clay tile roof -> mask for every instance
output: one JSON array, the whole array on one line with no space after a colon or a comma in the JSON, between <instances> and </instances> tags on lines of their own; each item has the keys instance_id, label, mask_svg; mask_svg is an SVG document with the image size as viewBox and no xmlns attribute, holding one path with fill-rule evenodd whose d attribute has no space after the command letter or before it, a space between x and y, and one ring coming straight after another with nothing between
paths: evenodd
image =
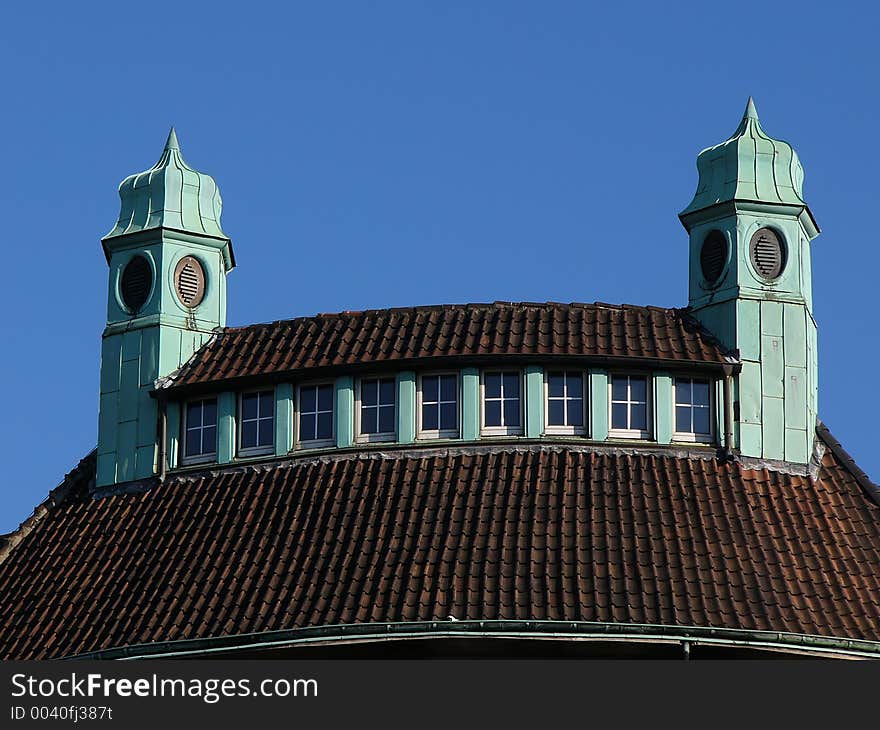
<instances>
[{"instance_id":1,"label":"clay tile roof","mask_svg":"<svg viewBox=\"0 0 880 730\"><path fill-rule=\"evenodd\" d=\"M327 314L221 330L165 384L172 388L197 385L217 381L261 377L281 377L302 369L343 367L455 357L468 358L501 355L525 357L543 356L574 356L592 358L633 358L671 364L724 363L726 354L717 342L686 310L626 305L495 302L491 304L444 305Z\"/></svg>"},{"instance_id":2,"label":"clay tile roof","mask_svg":"<svg viewBox=\"0 0 880 730\"><path fill-rule=\"evenodd\" d=\"M880 641L880 509L834 448L826 448L816 478L708 458L557 446L497 447L367 453L308 460L291 460L175 476L145 492L91 499L81 474L62 500L34 515L0 559L0 658L50 658L128 645L343 624L365 625L447 619L580 621L768 631Z\"/></svg>"}]
</instances>

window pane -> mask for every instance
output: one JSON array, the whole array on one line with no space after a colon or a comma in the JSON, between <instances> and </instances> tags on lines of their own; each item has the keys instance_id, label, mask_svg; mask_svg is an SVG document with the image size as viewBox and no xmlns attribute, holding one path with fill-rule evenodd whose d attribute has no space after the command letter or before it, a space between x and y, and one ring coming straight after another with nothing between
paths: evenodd
<instances>
[{"instance_id":1,"label":"window pane","mask_svg":"<svg viewBox=\"0 0 880 730\"><path fill-rule=\"evenodd\" d=\"M519 426L519 399L504 399L504 426Z\"/></svg>"},{"instance_id":2,"label":"window pane","mask_svg":"<svg viewBox=\"0 0 880 730\"><path fill-rule=\"evenodd\" d=\"M188 430L186 436L186 454L190 456L200 455L201 451L201 429L197 430Z\"/></svg>"},{"instance_id":3,"label":"window pane","mask_svg":"<svg viewBox=\"0 0 880 730\"><path fill-rule=\"evenodd\" d=\"M562 373L551 373L548 377L548 395L551 397L562 397L564 394L564 377Z\"/></svg>"},{"instance_id":4,"label":"window pane","mask_svg":"<svg viewBox=\"0 0 880 730\"><path fill-rule=\"evenodd\" d=\"M314 412L316 404L316 389L310 386L301 389L300 394L301 392L300 401L301 399L300 407L301 411L308 412Z\"/></svg>"},{"instance_id":5,"label":"window pane","mask_svg":"<svg viewBox=\"0 0 880 730\"><path fill-rule=\"evenodd\" d=\"M440 429L447 430L457 429L457 403L443 403L440 407Z\"/></svg>"},{"instance_id":6,"label":"window pane","mask_svg":"<svg viewBox=\"0 0 880 730\"><path fill-rule=\"evenodd\" d=\"M627 377L613 377L612 382L612 400L617 401L622 401L627 400Z\"/></svg>"},{"instance_id":7,"label":"window pane","mask_svg":"<svg viewBox=\"0 0 880 730\"><path fill-rule=\"evenodd\" d=\"M632 378L630 381L630 394L632 400L644 402L646 401L646 380L643 378Z\"/></svg>"},{"instance_id":8,"label":"window pane","mask_svg":"<svg viewBox=\"0 0 880 730\"><path fill-rule=\"evenodd\" d=\"M316 417L312 414L304 413L300 417L300 440L304 441L313 440L315 436Z\"/></svg>"},{"instance_id":9,"label":"window pane","mask_svg":"<svg viewBox=\"0 0 880 730\"><path fill-rule=\"evenodd\" d=\"M202 401L203 406L202 415L202 425L216 425L217 421L217 405L216 400L213 399Z\"/></svg>"},{"instance_id":10,"label":"window pane","mask_svg":"<svg viewBox=\"0 0 880 730\"><path fill-rule=\"evenodd\" d=\"M501 402L497 400L493 401L486 401L484 405L485 414L484 417L485 426L501 426Z\"/></svg>"},{"instance_id":11,"label":"window pane","mask_svg":"<svg viewBox=\"0 0 880 730\"><path fill-rule=\"evenodd\" d=\"M567 395L570 397L579 398L583 398L583 379L581 373L568 373L566 378L567 390Z\"/></svg>"},{"instance_id":12,"label":"window pane","mask_svg":"<svg viewBox=\"0 0 880 730\"><path fill-rule=\"evenodd\" d=\"M273 419L260 419L259 424L259 445L264 446L269 446L274 443L273 432L274 423Z\"/></svg>"},{"instance_id":13,"label":"window pane","mask_svg":"<svg viewBox=\"0 0 880 730\"><path fill-rule=\"evenodd\" d=\"M612 429L624 429L628 428L627 415L627 405L624 403L612 403Z\"/></svg>"},{"instance_id":14,"label":"window pane","mask_svg":"<svg viewBox=\"0 0 880 730\"><path fill-rule=\"evenodd\" d=\"M504 395L505 398L519 398L519 385L520 379L518 373L504 373L503 377Z\"/></svg>"},{"instance_id":15,"label":"window pane","mask_svg":"<svg viewBox=\"0 0 880 730\"><path fill-rule=\"evenodd\" d=\"M323 385L318 388L317 404L320 411L333 411L333 385Z\"/></svg>"},{"instance_id":16,"label":"window pane","mask_svg":"<svg viewBox=\"0 0 880 730\"><path fill-rule=\"evenodd\" d=\"M204 427L202 434L202 454L212 454L216 452L217 431L215 426Z\"/></svg>"},{"instance_id":17,"label":"window pane","mask_svg":"<svg viewBox=\"0 0 880 730\"><path fill-rule=\"evenodd\" d=\"M423 401L430 402L437 402L439 391L438 378L435 376L431 376L423 378L422 383L423 393L422 391Z\"/></svg>"},{"instance_id":18,"label":"window pane","mask_svg":"<svg viewBox=\"0 0 880 730\"><path fill-rule=\"evenodd\" d=\"M257 423L254 419L253 421L243 421L241 429L241 448L250 448L257 445Z\"/></svg>"},{"instance_id":19,"label":"window pane","mask_svg":"<svg viewBox=\"0 0 880 730\"><path fill-rule=\"evenodd\" d=\"M565 425L564 416L565 416L564 401L559 399L548 400L548 425Z\"/></svg>"},{"instance_id":20,"label":"window pane","mask_svg":"<svg viewBox=\"0 0 880 730\"><path fill-rule=\"evenodd\" d=\"M578 398L576 399L572 399L567 402L568 416L568 425L578 427L583 426L583 403L582 399Z\"/></svg>"},{"instance_id":21,"label":"window pane","mask_svg":"<svg viewBox=\"0 0 880 730\"><path fill-rule=\"evenodd\" d=\"M676 406L676 417L675 430L680 433L691 433L691 408L687 406Z\"/></svg>"},{"instance_id":22,"label":"window pane","mask_svg":"<svg viewBox=\"0 0 880 730\"><path fill-rule=\"evenodd\" d=\"M695 381L693 384L693 403L697 405L709 406L709 394L710 390L708 382Z\"/></svg>"},{"instance_id":23,"label":"window pane","mask_svg":"<svg viewBox=\"0 0 880 730\"><path fill-rule=\"evenodd\" d=\"M501 377L500 373L490 373L485 375L485 396L488 398L496 398L501 396Z\"/></svg>"},{"instance_id":24,"label":"window pane","mask_svg":"<svg viewBox=\"0 0 880 730\"><path fill-rule=\"evenodd\" d=\"M453 375L446 375L441 377L441 385L440 392L441 400L446 401L457 401L457 376Z\"/></svg>"},{"instance_id":25,"label":"window pane","mask_svg":"<svg viewBox=\"0 0 880 730\"><path fill-rule=\"evenodd\" d=\"M260 405L260 416L262 417L273 416L274 412L274 393L270 391L259 393Z\"/></svg>"},{"instance_id":26,"label":"window pane","mask_svg":"<svg viewBox=\"0 0 880 730\"><path fill-rule=\"evenodd\" d=\"M395 432L395 410L393 406L382 406L379 410L379 432L386 433Z\"/></svg>"},{"instance_id":27,"label":"window pane","mask_svg":"<svg viewBox=\"0 0 880 730\"><path fill-rule=\"evenodd\" d=\"M422 418L423 418L422 427L425 430L437 430L439 427L439 422L438 418L439 414L438 407L435 403L428 405L423 405Z\"/></svg>"},{"instance_id":28,"label":"window pane","mask_svg":"<svg viewBox=\"0 0 880 730\"><path fill-rule=\"evenodd\" d=\"M631 405L630 424L630 429L646 431L647 429L646 406L643 404Z\"/></svg>"},{"instance_id":29,"label":"window pane","mask_svg":"<svg viewBox=\"0 0 880 730\"><path fill-rule=\"evenodd\" d=\"M202 416L203 412L202 407L202 402L188 403L187 410L187 428L201 426L202 422Z\"/></svg>"},{"instance_id":30,"label":"window pane","mask_svg":"<svg viewBox=\"0 0 880 730\"><path fill-rule=\"evenodd\" d=\"M376 405L378 396L378 380L363 380L361 386L361 396L362 404L366 406Z\"/></svg>"},{"instance_id":31,"label":"window pane","mask_svg":"<svg viewBox=\"0 0 880 730\"><path fill-rule=\"evenodd\" d=\"M710 433L710 412L709 408L695 408L693 413L694 425L694 433L706 435Z\"/></svg>"},{"instance_id":32,"label":"window pane","mask_svg":"<svg viewBox=\"0 0 880 730\"><path fill-rule=\"evenodd\" d=\"M316 438L324 440L331 439L333 436L333 420L332 413L323 413L318 416Z\"/></svg>"},{"instance_id":33,"label":"window pane","mask_svg":"<svg viewBox=\"0 0 880 730\"><path fill-rule=\"evenodd\" d=\"M687 379L677 379L675 382L675 400L676 404L688 405L692 402L691 397L691 381Z\"/></svg>"},{"instance_id":34,"label":"window pane","mask_svg":"<svg viewBox=\"0 0 880 730\"><path fill-rule=\"evenodd\" d=\"M392 379L382 379L380 387L380 403L388 405L393 405L395 401L395 381Z\"/></svg>"},{"instance_id":35,"label":"window pane","mask_svg":"<svg viewBox=\"0 0 880 730\"><path fill-rule=\"evenodd\" d=\"M361 432L367 434L376 433L377 431L378 407L373 407L363 406L361 412Z\"/></svg>"},{"instance_id":36,"label":"window pane","mask_svg":"<svg viewBox=\"0 0 880 730\"><path fill-rule=\"evenodd\" d=\"M257 402L258 398L257 394L247 394L242 396L242 419L253 419L257 417Z\"/></svg>"}]
</instances>

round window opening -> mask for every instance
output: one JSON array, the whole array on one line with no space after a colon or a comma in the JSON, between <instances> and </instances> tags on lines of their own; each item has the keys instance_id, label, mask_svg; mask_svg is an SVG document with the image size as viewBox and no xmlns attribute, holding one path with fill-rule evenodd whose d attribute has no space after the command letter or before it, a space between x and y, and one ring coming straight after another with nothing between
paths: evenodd
<instances>
[{"instance_id":1,"label":"round window opening","mask_svg":"<svg viewBox=\"0 0 880 730\"><path fill-rule=\"evenodd\" d=\"M194 256L186 256L179 261L174 271L174 285L175 291L181 303L188 308L193 308L199 305L203 300L205 291L205 277L204 270L200 262Z\"/></svg>"},{"instance_id":2,"label":"round window opening","mask_svg":"<svg viewBox=\"0 0 880 730\"><path fill-rule=\"evenodd\" d=\"M783 244L777 233L769 228L761 228L753 234L750 243L750 259L753 267L760 277L768 281L778 278L783 271L786 261L786 252Z\"/></svg>"},{"instance_id":3,"label":"round window opening","mask_svg":"<svg viewBox=\"0 0 880 730\"><path fill-rule=\"evenodd\" d=\"M120 283L120 294L125 307L132 313L136 313L141 309L148 299L152 286L153 275L151 266L145 257L141 255L136 255L128 262L123 270Z\"/></svg>"},{"instance_id":4,"label":"round window opening","mask_svg":"<svg viewBox=\"0 0 880 730\"><path fill-rule=\"evenodd\" d=\"M713 230L705 237L700 253L700 263L703 276L706 282L711 286L716 285L721 277L727 258L728 252L727 240L721 231Z\"/></svg>"}]
</instances>

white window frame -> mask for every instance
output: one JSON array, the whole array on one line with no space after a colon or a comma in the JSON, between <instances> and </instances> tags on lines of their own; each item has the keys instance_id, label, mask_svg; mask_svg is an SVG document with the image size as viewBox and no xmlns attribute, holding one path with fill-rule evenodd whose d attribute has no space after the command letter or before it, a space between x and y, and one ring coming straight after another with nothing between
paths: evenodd
<instances>
[{"instance_id":1,"label":"white window frame","mask_svg":"<svg viewBox=\"0 0 880 730\"><path fill-rule=\"evenodd\" d=\"M588 423L589 411L588 406L589 372L577 368L555 367L544 369L543 395L544 399L544 433L552 435L586 435L588 431ZM580 374L582 381L582 426L574 426L549 424L549 380L550 374L556 372ZM566 421L567 419L567 398L566 403Z\"/></svg>"},{"instance_id":2,"label":"white window frame","mask_svg":"<svg viewBox=\"0 0 880 730\"><path fill-rule=\"evenodd\" d=\"M183 402L183 412L181 420L182 426L182 436L179 449L180 453L180 464L183 466L208 463L216 461L218 457L219 437L219 422L220 418L219 409L219 398L216 396L206 396L189 399ZM186 454L187 440L187 425L189 405L198 402L209 401L212 400L215 402L215 408L217 415L215 426L215 442L213 452L209 453L190 456Z\"/></svg>"},{"instance_id":3,"label":"white window frame","mask_svg":"<svg viewBox=\"0 0 880 730\"><path fill-rule=\"evenodd\" d=\"M418 379L416 399L417 439L456 439L460 437L461 430L462 412L461 377L459 371L430 371L419 374ZM456 382L456 417L457 425L456 429L433 429L429 430L423 428L423 388L422 384L424 378L448 376L455 376ZM438 384L438 399L441 397ZM449 402L438 400L438 403Z\"/></svg>"},{"instance_id":4,"label":"white window frame","mask_svg":"<svg viewBox=\"0 0 880 730\"><path fill-rule=\"evenodd\" d=\"M715 443L716 438L715 431L715 396L716 382L714 378L688 375L672 376L672 391L671 395L672 409L672 439L677 442L700 443ZM694 381L708 382L709 390L709 434L701 434L686 432L680 432L676 430L677 421L676 414L677 405L675 384L678 379Z\"/></svg>"},{"instance_id":5,"label":"white window frame","mask_svg":"<svg viewBox=\"0 0 880 730\"><path fill-rule=\"evenodd\" d=\"M524 434L525 405L525 385L522 368L493 367L480 370L480 433L484 436L518 436ZM485 406L486 402L485 391L485 375L493 373L516 373L519 379L519 425L515 427L509 426L486 426L485 421ZM504 411L502 399L502 421ZM502 379L502 397L503 395L503 377Z\"/></svg>"},{"instance_id":6,"label":"white window frame","mask_svg":"<svg viewBox=\"0 0 880 730\"><path fill-rule=\"evenodd\" d=\"M384 442L393 442L397 440L397 428L399 405L399 399L398 386L396 374L382 374L368 375L357 378L355 401L355 426L356 442L361 443ZM362 433L361 427L362 409L362 401L361 394L363 380L381 380L390 378L394 383L394 431L370 434Z\"/></svg>"},{"instance_id":7,"label":"white window frame","mask_svg":"<svg viewBox=\"0 0 880 730\"><path fill-rule=\"evenodd\" d=\"M610 438L619 438L649 440L653 439L653 394L654 380L651 373L639 372L609 372L607 389L608 397L608 434ZM623 377L644 379L646 383L646 430L632 429L613 429L613 402L612 397L614 377ZM634 403L628 399L627 403Z\"/></svg>"},{"instance_id":8,"label":"white window frame","mask_svg":"<svg viewBox=\"0 0 880 730\"><path fill-rule=\"evenodd\" d=\"M277 407L274 388L254 388L239 392L237 397L236 438L237 456L242 457L248 457L274 454L275 446ZM273 406L272 423L272 440L270 444L244 448L242 447L243 415L243 399L245 395L271 393ZM259 440L259 421L264 420L260 415L258 398L257 436Z\"/></svg>"},{"instance_id":9,"label":"white window frame","mask_svg":"<svg viewBox=\"0 0 880 730\"><path fill-rule=\"evenodd\" d=\"M335 386L334 381L315 381L298 384L296 388L296 402L293 410L294 448L301 449L325 448L336 445L335 435L337 414ZM327 439L302 439L300 420L302 413L302 403L301 392L303 388L317 388L329 385L332 395L331 408L330 412L332 424L331 437ZM326 413L326 411L319 411L315 410L316 420L319 413ZM317 408L317 397L316 399L316 410Z\"/></svg>"}]
</instances>

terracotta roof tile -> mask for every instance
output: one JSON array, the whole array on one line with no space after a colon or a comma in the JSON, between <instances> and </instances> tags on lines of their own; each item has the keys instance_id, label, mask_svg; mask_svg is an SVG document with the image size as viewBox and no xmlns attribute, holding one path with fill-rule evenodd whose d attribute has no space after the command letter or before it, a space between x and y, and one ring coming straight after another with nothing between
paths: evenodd
<instances>
[{"instance_id":1,"label":"terracotta roof tile","mask_svg":"<svg viewBox=\"0 0 880 730\"><path fill-rule=\"evenodd\" d=\"M332 624L457 619L536 619L662 624L782 631L880 641L880 508L837 450L828 448L816 479L706 459L551 447L519 449L499 447L495 450L359 456L319 461L287 462L174 477L146 492L91 499L87 491L94 458L69 478L69 486L0 559L0 658L48 658L132 644Z\"/></svg>"},{"instance_id":2,"label":"terracotta roof tile","mask_svg":"<svg viewBox=\"0 0 880 730\"><path fill-rule=\"evenodd\" d=\"M191 358L165 387L183 387L230 379L288 375L300 369L334 367L452 357L465 358L492 355L593 357L598 358L637 358L673 363L723 363L725 354L720 346L685 310L600 304L498 303L489 304L450 305L329 314L221 330Z\"/></svg>"}]
</instances>

